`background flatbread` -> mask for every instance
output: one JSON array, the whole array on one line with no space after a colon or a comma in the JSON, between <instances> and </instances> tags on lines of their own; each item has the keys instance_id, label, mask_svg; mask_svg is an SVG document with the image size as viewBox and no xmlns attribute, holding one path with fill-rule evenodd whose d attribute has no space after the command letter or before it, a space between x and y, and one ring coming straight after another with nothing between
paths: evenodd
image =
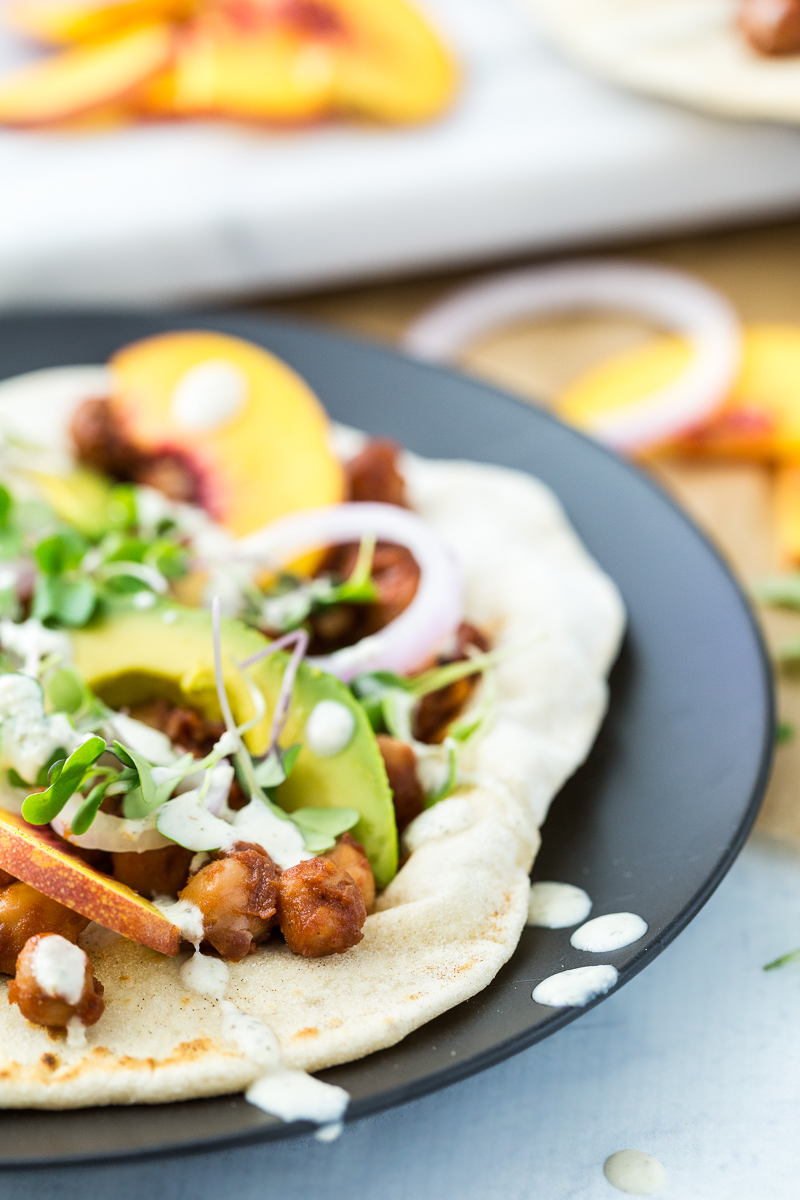
<instances>
[{"instance_id":1,"label":"background flatbread","mask_svg":"<svg viewBox=\"0 0 800 1200\"><path fill-rule=\"evenodd\" d=\"M227 1000L266 1021L278 1037L286 1065L313 1070L356 1058L397 1042L410 1031L485 987L513 952L526 918L529 872L539 843L538 828L557 789L588 753L607 704L605 674L617 651L625 614L615 588L582 548L550 491L529 477L501 468L464 463L433 463L408 456L405 466L412 505L439 530L458 556L466 583L468 616L492 630L497 644L529 644L497 670L498 708L494 726L465 764L472 781L419 820L415 849L366 922L364 942L345 955L306 961L275 943L232 968ZM166 1101L242 1090L259 1075L259 1064L224 1039L222 1008L187 991L178 975L181 963L91 927L82 940L106 989L107 1012L88 1032L88 1049L82 1052L28 1022L0 996L0 1105L67 1107L98 1104Z\"/></svg>"},{"instance_id":2,"label":"background flatbread","mask_svg":"<svg viewBox=\"0 0 800 1200\"><path fill-rule=\"evenodd\" d=\"M763 56L752 50L736 26L737 6L734 0L525 0L556 44L580 65L604 79L647 94L722 115L800 123L800 54L779 58Z\"/></svg>"}]
</instances>

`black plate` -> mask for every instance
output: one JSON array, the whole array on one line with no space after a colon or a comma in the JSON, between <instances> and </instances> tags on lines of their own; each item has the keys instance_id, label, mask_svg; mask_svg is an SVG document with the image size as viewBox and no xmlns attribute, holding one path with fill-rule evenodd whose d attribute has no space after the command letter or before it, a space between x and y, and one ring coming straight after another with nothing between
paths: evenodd
<instances>
[{"instance_id":1,"label":"black plate","mask_svg":"<svg viewBox=\"0 0 800 1200\"><path fill-rule=\"evenodd\" d=\"M477 459L533 472L555 489L584 542L622 590L629 616L628 636L612 676L610 712L589 760L563 789L548 818L534 876L577 883L592 895L595 915L627 909L640 914L650 925L646 941L606 957L620 969L619 987L655 957L693 917L726 873L751 826L768 776L774 724L770 671L746 602L717 554L678 509L638 472L537 409L452 372L415 364L389 352L281 321L160 314L70 314L19 315L0 320L0 378L51 365L100 362L125 342L170 328L207 326L250 338L276 352L308 379L333 417L372 432L389 435L423 455ZM523 1049L579 1016L582 1010L539 1008L530 997L535 983L557 970L586 963L569 945L568 931L526 930L510 963L483 992L386 1051L322 1074L351 1092L350 1118L360 1117L441 1088ZM284 1125L234 1097L152 1107L112 1108L60 1113L10 1112L0 1115L0 1165L19 1166L187 1151L290 1136L309 1127Z\"/></svg>"}]
</instances>

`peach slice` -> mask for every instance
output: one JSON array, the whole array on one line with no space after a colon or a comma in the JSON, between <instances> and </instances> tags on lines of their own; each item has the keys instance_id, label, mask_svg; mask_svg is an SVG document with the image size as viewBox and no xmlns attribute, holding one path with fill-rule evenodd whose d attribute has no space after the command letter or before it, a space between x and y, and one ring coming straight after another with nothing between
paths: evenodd
<instances>
[{"instance_id":1,"label":"peach slice","mask_svg":"<svg viewBox=\"0 0 800 1200\"><path fill-rule=\"evenodd\" d=\"M291 511L340 502L344 491L343 469L329 447L328 420L319 402L305 382L281 360L260 347L237 338L208 330L162 334L121 349L111 360L115 408L130 438L142 451L179 453L196 475L200 500L211 514L237 535L244 535Z\"/></svg>"},{"instance_id":2,"label":"peach slice","mask_svg":"<svg viewBox=\"0 0 800 1200\"><path fill-rule=\"evenodd\" d=\"M178 954L181 938L180 931L153 905L126 886L98 872L78 857L67 852L49 828L30 826L19 816L0 809L0 867L52 899L131 940L171 956Z\"/></svg>"},{"instance_id":3,"label":"peach slice","mask_svg":"<svg viewBox=\"0 0 800 1200\"><path fill-rule=\"evenodd\" d=\"M142 106L145 111L165 115L218 114L246 119L290 123L307 121L322 115L331 105L335 66L334 56L329 46L309 41L290 29L275 27L240 28L219 13L208 13L193 23L180 38L174 65L143 89Z\"/></svg>"},{"instance_id":4,"label":"peach slice","mask_svg":"<svg viewBox=\"0 0 800 1200\"><path fill-rule=\"evenodd\" d=\"M16 30L36 40L52 44L93 41L133 27L188 18L196 6L196 0L122 0L118 3L100 0L94 3L83 0L12 0L5 10L5 19Z\"/></svg>"},{"instance_id":5,"label":"peach slice","mask_svg":"<svg viewBox=\"0 0 800 1200\"><path fill-rule=\"evenodd\" d=\"M730 396L718 414L696 432L677 443L678 451L710 456L774 460L794 462L800 460L800 324L756 324L747 328L741 370Z\"/></svg>"},{"instance_id":6,"label":"peach slice","mask_svg":"<svg viewBox=\"0 0 800 1200\"><path fill-rule=\"evenodd\" d=\"M428 121L441 114L451 102L457 86L457 72L454 61L441 41L416 10L404 0L327 0L327 6L337 15L348 34L338 45L337 70L334 88L334 103L338 109L390 123L410 123Z\"/></svg>"},{"instance_id":7,"label":"peach slice","mask_svg":"<svg viewBox=\"0 0 800 1200\"><path fill-rule=\"evenodd\" d=\"M32 64L0 82L0 123L18 126L33 126L68 120L95 107L123 97L134 90L168 63L173 51L174 35L169 25L152 25L108 40L72 50Z\"/></svg>"}]
</instances>

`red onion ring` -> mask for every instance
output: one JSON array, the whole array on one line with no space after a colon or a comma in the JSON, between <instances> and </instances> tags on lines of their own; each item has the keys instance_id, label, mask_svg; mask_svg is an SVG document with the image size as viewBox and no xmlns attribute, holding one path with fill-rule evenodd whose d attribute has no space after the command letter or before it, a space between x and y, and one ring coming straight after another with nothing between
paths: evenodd
<instances>
[{"instance_id":1,"label":"red onion ring","mask_svg":"<svg viewBox=\"0 0 800 1200\"><path fill-rule=\"evenodd\" d=\"M579 260L548 267L503 273L458 290L423 314L405 334L404 349L415 357L434 362L451 361L472 339L512 319L586 309L621 310L642 314L690 340L694 354L681 376L621 411L597 416L587 432L620 452L639 451L697 425L723 402L736 377L741 353L741 327L735 311L721 295L699 281L672 269L608 260Z\"/></svg>"},{"instance_id":2,"label":"red onion ring","mask_svg":"<svg viewBox=\"0 0 800 1200\"><path fill-rule=\"evenodd\" d=\"M236 558L277 570L309 551L324 546L358 540L366 535L403 545L412 553L420 569L419 585L413 601L397 618L379 632L330 655L308 658L311 664L348 682L361 673L382 670L405 674L420 666L457 629L463 610L461 578L454 557L429 524L407 509L380 503L345 503L291 514L236 542Z\"/></svg>"}]
</instances>

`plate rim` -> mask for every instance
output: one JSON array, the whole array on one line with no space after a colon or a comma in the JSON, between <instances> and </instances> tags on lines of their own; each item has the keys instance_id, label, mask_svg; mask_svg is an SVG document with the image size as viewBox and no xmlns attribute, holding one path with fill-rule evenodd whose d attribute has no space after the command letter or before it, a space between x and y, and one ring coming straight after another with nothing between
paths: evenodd
<instances>
[{"instance_id":1,"label":"plate rim","mask_svg":"<svg viewBox=\"0 0 800 1200\"><path fill-rule=\"evenodd\" d=\"M658 496L714 560L734 594L756 648L764 702L764 731L756 773L746 808L711 872L681 910L632 960L620 968L615 987L581 1007L555 1010L550 1017L459 1062L416 1079L353 1102L344 1119L349 1124L439 1091L493 1066L545 1039L602 1003L651 963L692 921L720 885L737 858L756 819L770 776L775 750L776 699L772 666L765 640L743 588L720 549L659 482L630 462L580 431L562 422L549 410L455 367L414 359L396 349L311 320L297 320L279 313L228 312L211 309L176 311L127 307L106 309L88 307L7 310L0 315L0 334L12 321L44 322L55 319L143 319L182 329L207 322L210 328L244 331L250 325L253 337L268 335L270 325L332 343L344 343L379 360L383 358L412 364L428 372L482 388L493 397L557 426L575 440L588 445ZM316 1128L308 1122L261 1126L168 1145L70 1154L0 1161L0 1170L11 1173L106 1164L147 1161L170 1157L187 1157L266 1142L282 1142L309 1135ZM107 1105L82 1110L0 1109L0 1122L7 1114L105 1111ZM246 1104L241 1093L203 1099ZM196 1102L188 1099L155 1106L143 1105L130 1108L162 1108Z\"/></svg>"}]
</instances>

